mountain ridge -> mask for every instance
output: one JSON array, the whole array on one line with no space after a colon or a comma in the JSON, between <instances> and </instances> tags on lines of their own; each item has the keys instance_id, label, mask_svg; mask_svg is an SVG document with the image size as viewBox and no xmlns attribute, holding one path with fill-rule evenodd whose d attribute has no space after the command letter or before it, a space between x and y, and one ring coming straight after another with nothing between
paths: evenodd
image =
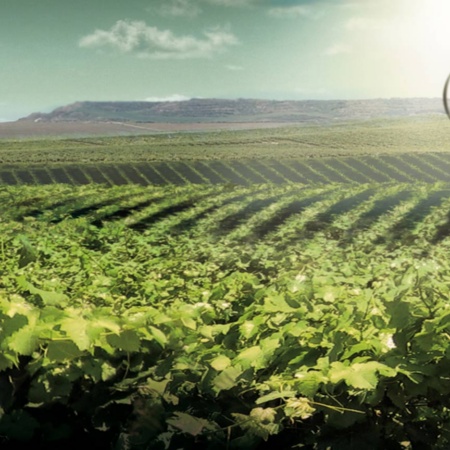
<instances>
[{"instance_id":1,"label":"mountain ridge","mask_svg":"<svg viewBox=\"0 0 450 450\"><path fill-rule=\"evenodd\" d=\"M18 121L51 122L112 122L163 123L208 123L273 122L286 123L290 122L311 123L325 123L336 120L350 120L410 116L445 113L441 99L437 98L404 98L353 100L270 100L248 99L217 99L211 98L167 102L133 101L80 101L59 107L49 113L33 113Z\"/></svg>"}]
</instances>

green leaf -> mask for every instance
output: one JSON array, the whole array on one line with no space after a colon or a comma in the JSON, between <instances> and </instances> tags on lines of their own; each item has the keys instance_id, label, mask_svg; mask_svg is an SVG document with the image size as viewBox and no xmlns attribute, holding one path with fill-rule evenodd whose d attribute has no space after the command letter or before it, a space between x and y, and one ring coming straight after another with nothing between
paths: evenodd
<instances>
[{"instance_id":1,"label":"green leaf","mask_svg":"<svg viewBox=\"0 0 450 450\"><path fill-rule=\"evenodd\" d=\"M264 312L285 312L289 313L298 311L294 308L293 308L285 301L284 296L280 294L281 295L275 295L265 298L264 303Z\"/></svg>"},{"instance_id":2,"label":"green leaf","mask_svg":"<svg viewBox=\"0 0 450 450\"><path fill-rule=\"evenodd\" d=\"M20 256L19 261L19 268L22 268L33 262L37 260L37 256L38 254L36 250L31 243L27 237L23 235L19 235L18 238L22 246L19 253Z\"/></svg>"},{"instance_id":3,"label":"green leaf","mask_svg":"<svg viewBox=\"0 0 450 450\"><path fill-rule=\"evenodd\" d=\"M255 403L258 404L262 404L271 401L283 398L288 398L295 397L297 393L293 391L274 391L257 399Z\"/></svg>"},{"instance_id":4,"label":"green leaf","mask_svg":"<svg viewBox=\"0 0 450 450\"><path fill-rule=\"evenodd\" d=\"M50 404L51 402L65 400L69 397L73 387L73 382L65 376L50 376L47 378L41 377L32 381L28 395L29 402L36 404Z\"/></svg>"},{"instance_id":5,"label":"green leaf","mask_svg":"<svg viewBox=\"0 0 450 450\"><path fill-rule=\"evenodd\" d=\"M113 334L107 336L107 341L112 347L120 349L127 352L135 352L139 351L140 347L140 340L136 332L132 330L124 330L118 335Z\"/></svg>"},{"instance_id":6,"label":"green leaf","mask_svg":"<svg viewBox=\"0 0 450 450\"><path fill-rule=\"evenodd\" d=\"M220 355L214 359L210 362L211 367L212 367L217 371L221 371L229 367L231 363L231 360L227 357L223 355Z\"/></svg>"},{"instance_id":7,"label":"green leaf","mask_svg":"<svg viewBox=\"0 0 450 450\"><path fill-rule=\"evenodd\" d=\"M88 323L82 316L78 318L68 318L61 321L61 330L66 332L68 338L70 338L77 346L81 351L86 350L90 347L91 341L87 333Z\"/></svg>"},{"instance_id":8,"label":"green leaf","mask_svg":"<svg viewBox=\"0 0 450 450\"><path fill-rule=\"evenodd\" d=\"M309 371L305 373L296 373L295 377L297 381L295 383L295 387L298 392L306 397L311 398L315 396L319 389L321 384L327 381L327 379L321 372L317 371Z\"/></svg>"},{"instance_id":9,"label":"green leaf","mask_svg":"<svg viewBox=\"0 0 450 450\"><path fill-rule=\"evenodd\" d=\"M241 367L231 366L224 370L215 378L213 382L214 389L217 393L223 390L228 390L236 386L238 378L243 374Z\"/></svg>"},{"instance_id":10,"label":"green leaf","mask_svg":"<svg viewBox=\"0 0 450 450\"><path fill-rule=\"evenodd\" d=\"M280 425L274 422L276 415L276 411L271 408L254 408L251 412L249 416L237 413L232 413L232 414L240 428L255 436L257 436L267 441L270 435L273 435L278 433L280 429Z\"/></svg>"},{"instance_id":11,"label":"green leaf","mask_svg":"<svg viewBox=\"0 0 450 450\"><path fill-rule=\"evenodd\" d=\"M103 381L107 381L114 377L115 376L117 372L115 368L109 363L105 362L101 364L101 377Z\"/></svg>"},{"instance_id":12,"label":"green leaf","mask_svg":"<svg viewBox=\"0 0 450 450\"><path fill-rule=\"evenodd\" d=\"M157 342L164 348L168 341L167 342L167 338L163 332L157 328L152 326L149 326L149 329L152 335Z\"/></svg>"},{"instance_id":13,"label":"green leaf","mask_svg":"<svg viewBox=\"0 0 450 450\"><path fill-rule=\"evenodd\" d=\"M17 282L20 287L25 290L32 294L39 295L44 303L45 304L51 306L59 306L63 307L68 305L69 299L67 295L60 293L47 291L37 288L31 283L26 280L24 276L19 276L21 277L17 277Z\"/></svg>"},{"instance_id":14,"label":"green leaf","mask_svg":"<svg viewBox=\"0 0 450 450\"><path fill-rule=\"evenodd\" d=\"M54 361L61 362L77 358L83 354L76 345L71 341L53 341L48 344L46 355L49 359Z\"/></svg>"},{"instance_id":15,"label":"green leaf","mask_svg":"<svg viewBox=\"0 0 450 450\"><path fill-rule=\"evenodd\" d=\"M11 336L9 340L9 348L14 351L21 355L27 356L30 355L37 349L39 341L38 337L36 334L36 329L34 325L28 324L20 329Z\"/></svg>"},{"instance_id":16,"label":"green leaf","mask_svg":"<svg viewBox=\"0 0 450 450\"><path fill-rule=\"evenodd\" d=\"M259 369L265 366L265 356L263 350L258 346L253 346L243 350L234 360L241 365L245 369L252 367Z\"/></svg>"},{"instance_id":17,"label":"green leaf","mask_svg":"<svg viewBox=\"0 0 450 450\"><path fill-rule=\"evenodd\" d=\"M211 424L207 420L198 418L185 413L180 412L176 412L172 418L167 419L167 423L183 432L192 436L197 436L201 434L203 430Z\"/></svg>"},{"instance_id":18,"label":"green leaf","mask_svg":"<svg viewBox=\"0 0 450 450\"><path fill-rule=\"evenodd\" d=\"M391 319L388 325L389 328L404 329L410 323L411 319L410 305L405 302L398 301L387 304L387 311Z\"/></svg>"},{"instance_id":19,"label":"green leaf","mask_svg":"<svg viewBox=\"0 0 450 450\"><path fill-rule=\"evenodd\" d=\"M336 384L344 380L347 385L358 389L367 390L375 389L379 379L378 374L390 377L395 376L397 372L393 369L383 364L373 361L365 363L356 363L350 366L345 365L340 362L332 362L329 377L330 381Z\"/></svg>"},{"instance_id":20,"label":"green leaf","mask_svg":"<svg viewBox=\"0 0 450 450\"><path fill-rule=\"evenodd\" d=\"M192 330L196 330L197 326L197 323L192 318L188 317L183 317L182 316L181 321L185 327Z\"/></svg>"},{"instance_id":21,"label":"green leaf","mask_svg":"<svg viewBox=\"0 0 450 450\"><path fill-rule=\"evenodd\" d=\"M18 331L20 329L24 327L28 324L28 319L25 315L16 314L11 317L6 316L1 322L0 335L2 341L7 337Z\"/></svg>"}]
</instances>

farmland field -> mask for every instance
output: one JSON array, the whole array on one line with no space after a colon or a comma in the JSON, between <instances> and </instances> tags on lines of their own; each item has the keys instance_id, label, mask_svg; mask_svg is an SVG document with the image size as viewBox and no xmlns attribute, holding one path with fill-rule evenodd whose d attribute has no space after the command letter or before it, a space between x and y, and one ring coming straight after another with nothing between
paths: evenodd
<instances>
[{"instance_id":1,"label":"farmland field","mask_svg":"<svg viewBox=\"0 0 450 450\"><path fill-rule=\"evenodd\" d=\"M110 185L138 184L143 185L159 185L218 184L229 183L239 185L248 185L264 183L284 184L289 183L313 184L318 183L355 183L359 184L379 182L450 182L450 161L445 154L435 153L407 154L370 156L309 158L297 159L267 159L260 161L252 159L190 161L170 161L130 163L68 164L41 166L23 165L8 165L0 166L0 185L45 184L64 183L76 185L95 183Z\"/></svg>"},{"instance_id":2,"label":"farmland field","mask_svg":"<svg viewBox=\"0 0 450 450\"><path fill-rule=\"evenodd\" d=\"M446 448L450 438L445 426L450 388L448 377L448 297L450 293L450 183L334 183L309 185L297 183L240 185L225 184L78 186L59 184L40 186L3 186L0 191L2 209L0 247L0 317L3 324L0 361L1 404L0 437L3 449L16 448L18 441L57 449L61 442L105 448L221 448L291 448L300 443L309 448L394 448L400 440L409 448L422 448L432 438L433 448ZM382 421L393 416L396 421L387 428Z\"/></svg>"},{"instance_id":3,"label":"farmland field","mask_svg":"<svg viewBox=\"0 0 450 450\"><path fill-rule=\"evenodd\" d=\"M263 130L214 134L4 142L0 143L0 376L0 449L10 450L25 446L44 450L94 448L101 450L194 449L377 449L409 450L448 449L450 445L450 352L450 155L442 144L425 150L418 136L435 135L434 122L425 121L410 150L399 144L398 135L409 131L411 122L399 121L378 135L380 124L376 120L362 125L372 141L344 125L318 130ZM325 147L336 136L333 149ZM169 140L176 141L171 152Z\"/></svg>"}]
</instances>

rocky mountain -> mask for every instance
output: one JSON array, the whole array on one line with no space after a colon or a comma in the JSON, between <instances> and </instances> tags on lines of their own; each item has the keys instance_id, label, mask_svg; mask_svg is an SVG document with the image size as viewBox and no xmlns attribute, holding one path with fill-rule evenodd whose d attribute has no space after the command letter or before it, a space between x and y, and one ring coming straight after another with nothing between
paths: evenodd
<instances>
[{"instance_id":1,"label":"rocky mountain","mask_svg":"<svg viewBox=\"0 0 450 450\"><path fill-rule=\"evenodd\" d=\"M187 101L169 102L139 102L135 101L107 102L94 102L88 101L78 102L58 108L49 113L34 113L20 120L39 122L125 122L158 123L190 123L199 122L204 123L273 122L288 122L325 123L335 120L351 120L390 117L400 117L431 114L445 114L441 99L435 98L411 98L405 99L393 98L391 99L354 100L326 100L284 101L241 99L234 100L216 99L192 99Z\"/></svg>"}]
</instances>

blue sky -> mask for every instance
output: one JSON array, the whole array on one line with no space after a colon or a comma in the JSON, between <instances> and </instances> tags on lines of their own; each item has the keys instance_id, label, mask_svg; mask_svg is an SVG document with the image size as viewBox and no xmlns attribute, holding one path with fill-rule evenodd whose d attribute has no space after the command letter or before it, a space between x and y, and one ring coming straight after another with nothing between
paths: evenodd
<instances>
[{"instance_id":1,"label":"blue sky","mask_svg":"<svg viewBox=\"0 0 450 450\"><path fill-rule=\"evenodd\" d=\"M0 120L14 120L35 111L48 111L58 106L81 100L181 100L194 97L289 99L339 99L409 97L439 97L450 67L450 2L446 0L313 0L131 0L116 2L109 0L0 0Z\"/></svg>"}]
</instances>

